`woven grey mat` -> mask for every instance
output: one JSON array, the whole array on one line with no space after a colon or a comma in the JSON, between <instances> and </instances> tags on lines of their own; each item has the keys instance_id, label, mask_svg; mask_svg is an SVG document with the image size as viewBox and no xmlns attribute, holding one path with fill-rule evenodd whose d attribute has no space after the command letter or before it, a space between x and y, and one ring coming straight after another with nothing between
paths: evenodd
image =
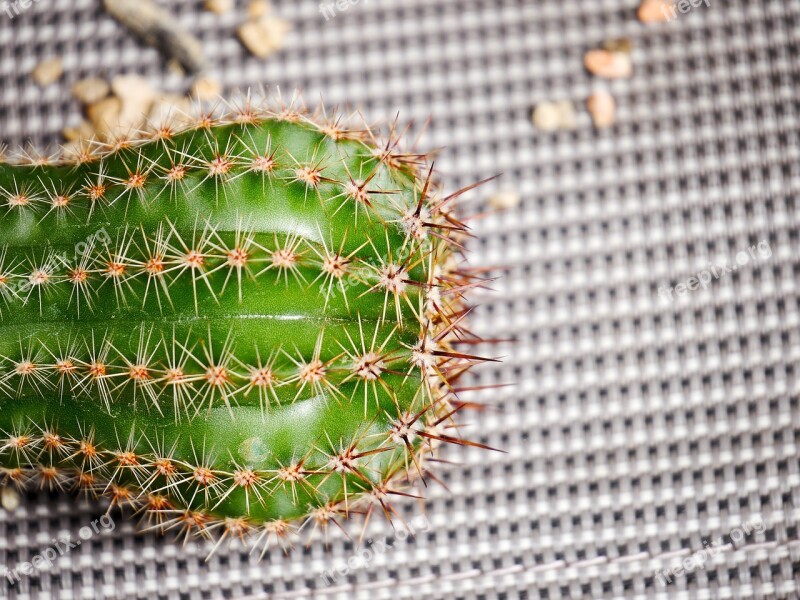
<instances>
[{"instance_id":1,"label":"woven grey mat","mask_svg":"<svg viewBox=\"0 0 800 600\"><path fill-rule=\"evenodd\" d=\"M415 598L799 598L800 422L797 369L800 361L800 209L796 203L800 186L800 0L710 0L662 26L645 26L634 19L638 0L363 0L326 21L315 0L277 2L276 10L295 25L284 51L265 62L247 56L233 35L245 9L220 17L203 11L198 1L170 1L187 26L202 37L216 74L229 89L280 85L284 92L302 87L308 100L359 107L371 118L432 119L422 143L428 148L445 147L437 161L449 190L502 171L504 177L468 197L464 211L481 213L492 190L505 186L523 194L519 207L474 221L473 262L501 275L493 293L481 293L474 329L490 338L515 338L517 342L478 350L505 355L504 363L479 370L474 384L516 382L514 386L474 396L492 408L470 418L472 437L508 451L504 454L450 448L445 457L458 463L441 471L449 492L433 484L427 491L426 516L414 538L396 539L388 525L376 523L369 531L372 554L358 563L354 543L335 535L329 550L316 543L286 555L273 550L260 562L241 548L222 549L206 563L207 546L135 533L134 525L116 515L114 531L101 531L45 568L0 591L12 598ZM161 88L183 91L188 82L168 72L156 51L143 49L99 10L99 0L40 0L11 22L0 12L0 139L13 144L52 145L80 113L67 92L70 83L87 75L140 71ZM579 108L596 84L581 67L584 50L622 36L633 40L634 77L609 85L620 105L617 126L599 134L581 109L575 131L541 134L530 123L531 106L543 100L572 100ZM33 558L67 533L75 539L104 509L67 498L31 492L15 513L0 511L0 563L12 567ZM28 75L39 59L63 56L66 72L62 84L39 90ZM704 288L679 294L691 276L710 279ZM408 521L422 513L414 503L399 506ZM322 575L340 568L335 583Z\"/></svg>"}]
</instances>

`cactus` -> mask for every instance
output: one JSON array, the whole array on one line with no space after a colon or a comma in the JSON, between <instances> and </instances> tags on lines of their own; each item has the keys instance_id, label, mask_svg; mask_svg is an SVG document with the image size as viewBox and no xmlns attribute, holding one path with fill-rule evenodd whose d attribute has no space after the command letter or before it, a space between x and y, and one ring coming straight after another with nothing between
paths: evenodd
<instances>
[{"instance_id":1,"label":"cactus","mask_svg":"<svg viewBox=\"0 0 800 600\"><path fill-rule=\"evenodd\" d=\"M464 292L481 283L478 274L461 266L460 251L466 228L450 211L457 194L443 198L423 155L404 150L394 127L382 142L371 128L345 129L339 120L293 108L255 108L249 101L227 115L205 114L180 128L167 124L132 138L89 148L71 160L30 160L25 164L0 164L0 462L6 482L50 488L73 488L142 510L154 527L233 538L253 533L266 545L301 527L321 531L352 514L396 514L389 501L411 479L427 473L429 460L440 442L480 445L460 439L453 418L459 407L454 380L479 359L456 348L477 340L465 327Z\"/></svg>"}]
</instances>

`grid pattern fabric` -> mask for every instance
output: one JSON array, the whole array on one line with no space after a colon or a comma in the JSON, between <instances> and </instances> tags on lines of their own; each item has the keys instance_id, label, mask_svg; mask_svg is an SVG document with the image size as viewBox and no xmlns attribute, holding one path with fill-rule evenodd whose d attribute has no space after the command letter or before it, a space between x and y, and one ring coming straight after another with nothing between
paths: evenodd
<instances>
[{"instance_id":1,"label":"grid pattern fabric","mask_svg":"<svg viewBox=\"0 0 800 600\"><path fill-rule=\"evenodd\" d=\"M12 587L0 583L0 596L17 599L396 598L489 599L548 598L800 598L800 494L798 368L800 364L800 118L800 0L711 0L663 25L646 26L635 19L637 0L362 0L326 19L315 0L281 1L274 9L294 25L283 52L263 62L248 56L233 35L246 7L218 17L193 0L173 0L168 5L202 39L213 69L228 90L279 85L285 94L301 87L307 100L359 107L369 119L414 119L417 131L431 117L421 143L441 150L436 161L449 190L495 174L504 176L468 196L462 209L475 218L471 260L500 279L473 297L481 306L471 324L480 335L516 341L477 349L506 358L474 373L471 384L515 383L470 397L489 406L468 416L470 436L507 453L449 448L440 476L450 491L432 484L425 491L427 524L407 539L377 521L368 530L372 555L329 582L322 575L359 555L355 544L341 535L285 554L273 549L260 562L241 547L221 548L206 562L207 545L138 533L132 523L117 517L115 530L91 538ZM143 49L99 9L99 0L38 0L13 21L0 12L0 139L14 146L52 147L63 127L81 118L68 86L84 76L142 72L163 90L183 91L187 81L166 69L156 50ZM103 512L101 506L32 490L15 512L0 511L0 563L10 568L40 553L61 535L73 536ZM595 131L581 103L599 84L582 69L583 52L614 37L633 42L634 77L608 84L619 105L617 123L611 130ZM546 100L572 100L579 109L577 129L544 134L531 125L531 107ZM66 74L58 84L40 90L28 75L38 60L62 56ZM499 187L519 191L521 204L504 212L491 211L486 199ZM679 293L678 285L714 268L706 289ZM688 559L690 566L665 587L655 573ZM419 505L408 501L397 508L409 522L421 513Z\"/></svg>"}]
</instances>

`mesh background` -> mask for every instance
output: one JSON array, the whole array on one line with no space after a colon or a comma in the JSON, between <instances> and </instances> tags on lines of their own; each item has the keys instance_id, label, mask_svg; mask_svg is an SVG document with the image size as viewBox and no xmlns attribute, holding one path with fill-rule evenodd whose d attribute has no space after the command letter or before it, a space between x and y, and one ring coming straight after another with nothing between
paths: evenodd
<instances>
[{"instance_id":1,"label":"mesh background","mask_svg":"<svg viewBox=\"0 0 800 600\"><path fill-rule=\"evenodd\" d=\"M369 118L432 119L422 144L443 148L437 162L449 190L501 172L504 177L468 197L464 211L485 212L487 198L497 186L520 191L520 206L474 221L473 263L493 268L495 293L479 293L474 329L490 338L516 338L516 343L478 349L506 358L475 373L474 384L517 383L477 397L492 408L469 418L472 438L507 450L507 454L449 448L441 475L451 492L434 485L427 490L428 530L401 541L329 586L319 576L355 554L354 543L335 535L329 550L316 543L287 555L273 550L260 562L240 548L219 551L206 563L206 546L137 533L131 523L118 518L113 533L94 537L58 560L55 566L0 591L11 598L465 598L798 598L800 491L798 377L799 346L800 140L800 1L794 0L713 0L666 25L646 27L634 19L637 0L364 0L326 22L315 0L278 2L275 10L295 25L283 52L264 62L249 57L233 36L245 7L221 17L202 11L200 1L170 1L185 25L202 37L215 74L229 90L261 85L303 89L306 99L360 107ZM90 0L40 0L13 21L0 14L0 138L14 146L56 144L61 129L81 118L68 86L84 76L140 71L162 89L184 91L186 81L166 70L157 52L139 46ZM616 127L597 133L582 109L576 131L543 134L531 127L530 109L542 100L569 99L579 106L597 84L582 69L583 51L619 36L633 40L634 77L610 85L620 107ZM103 512L103 507L32 491L16 512L0 511L0 563L12 567L40 553L57 536L78 531ZM658 287L676 285L720 258L729 260L761 241L773 252L671 302L659 297ZM705 564L663 588L653 574L722 537L723 544ZM66 71L61 84L37 89L28 75L39 59L61 55ZM766 527L731 544L737 526L761 519ZM377 541L393 536L390 526L376 522L367 536ZM399 503L408 520L421 513L416 503Z\"/></svg>"}]
</instances>

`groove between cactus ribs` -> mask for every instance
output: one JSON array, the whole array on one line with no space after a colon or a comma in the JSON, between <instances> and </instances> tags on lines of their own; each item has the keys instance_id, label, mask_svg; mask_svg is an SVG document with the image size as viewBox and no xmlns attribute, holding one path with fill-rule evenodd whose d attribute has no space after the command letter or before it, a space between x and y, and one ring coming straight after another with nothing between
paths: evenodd
<instances>
[{"instance_id":1,"label":"groove between cactus ribs","mask_svg":"<svg viewBox=\"0 0 800 600\"><path fill-rule=\"evenodd\" d=\"M352 514L396 516L388 498L404 495L409 480L430 474L429 460L441 442L481 446L460 438L453 416L462 407L453 382L480 358L457 347L480 342L465 326L469 311L463 295L483 283L481 274L462 266L459 257L468 229L452 215L451 204L463 191L443 198L423 155L403 149L394 127L382 142L372 128L346 129L339 118L317 118L293 107L257 108L248 101L229 115L205 114L181 130L164 124L101 148L88 147L71 161L32 159L23 164L0 164L0 467L7 483L76 489L142 510L151 526L227 539L255 532L264 552L271 540L285 540L291 529L322 529Z\"/></svg>"}]
</instances>

